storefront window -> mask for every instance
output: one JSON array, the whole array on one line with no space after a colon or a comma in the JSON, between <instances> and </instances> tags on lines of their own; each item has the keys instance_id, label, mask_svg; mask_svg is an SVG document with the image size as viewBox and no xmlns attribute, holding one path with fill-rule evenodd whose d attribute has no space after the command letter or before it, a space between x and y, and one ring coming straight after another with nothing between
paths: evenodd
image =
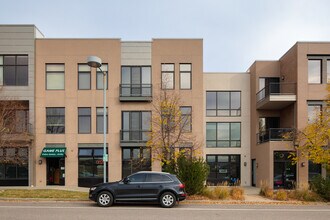
<instances>
[{"instance_id":1,"label":"storefront window","mask_svg":"<svg viewBox=\"0 0 330 220\"><path fill-rule=\"evenodd\" d=\"M150 149L144 148L123 148L122 151L122 177L125 177L133 173L140 171L150 171L151 169L151 158Z\"/></svg>"}]
</instances>

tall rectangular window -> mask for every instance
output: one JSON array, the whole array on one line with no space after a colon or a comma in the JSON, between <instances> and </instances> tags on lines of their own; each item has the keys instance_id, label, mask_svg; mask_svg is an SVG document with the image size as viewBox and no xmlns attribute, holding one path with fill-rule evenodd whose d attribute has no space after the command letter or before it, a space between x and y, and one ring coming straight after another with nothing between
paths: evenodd
<instances>
[{"instance_id":1,"label":"tall rectangular window","mask_svg":"<svg viewBox=\"0 0 330 220\"><path fill-rule=\"evenodd\" d=\"M65 108L61 107L57 108L58 107L47 107L46 110L46 133L49 134L64 134L65 132Z\"/></svg>"},{"instance_id":2,"label":"tall rectangular window","mask_svg":"<svg viewBox=\"0 0 330 220\"><path fill-rule=\"evenodd\" d=\"M327 60L327 83L330 83L330 60Z\"/></svg>"},{"instance_id":3,"label":"tall rectangular window","mask_svg":"<svg viewBox=\"0 0 330 220\"><path fill-rule=\"evenodd\" d=\"M207 91L206 94L206 115L209 116L240 116L241 114L241 92L237 91Z\"/></svg>"},{"instance_id":4,"label":"tall rectangular window","mask_svg":"<svg viewBox=\"0 0 330 220\"><path fill-rule=\"evenodd\" d=\"M174 89L174 64L161 64L161 73L162 85L162 89Z\"/></svg>"},{"instance_id":5,"label":"tall rectangular window","mask_svg":"<svg viewBox=\"0 0 330 220\"><path fill-rule=\"evenodd\" d=\"M322 83L322 72L321 74L322 69L321 66L322 60L308 60L308 83L313 84L318 84Z\"/></svg>"},{"instance_id":6,"label":"tall rectangular window","mask_svg":"<svg viewBox=\"0 0 330 220\"><path fill-rule=\"evenodd\" d=\"M46 64L46 89L49 90L64 90L65 86L65 68L64 64Z\"/></svg>"},{"instance_id":7,"label":"tall rectangular window","mask_svg":"<svg viewBox=\"0 0 330 220\"><path fill-rule=\"evenodd\" d=\"M28 84L28 56L26 55L0 55L0 87L1 85L10 86L27 86Z\"/></svg>"},{"instance_id":8,"label":"tall rectangular window","mask_svg":"<svg viewBox=\"0 0 330 220\"><path fill-rule=\"evenodd\" d=\"M104 125L103 120L103 107L98 107L100 108L96 108L96 133L103 133L104 129L103 130ZM108 109L107 107L106 114L106 133L108 133Z\"/></svg>"},{"instance_id":9,"label":"tall rectangular window","mask_svg":"<svg viewBox=\"0 0 330 220\"><path fill-rule=\"evenodd\" d=\"M124 141L147 141L148 139L151 128L151 112L149 111L126 111L122 112L122 129L121 140Z\"/></svg>"},{"instance_id":10,"label":"tall rectangular window","mask_svg":"<svg viewBox=\"0 0 330 220\"><path fill-rule=\"evenodd\" d=\"M78 108L78 133L91 133L91 108Z\"/></svg>"},{"instance_id":11,"label":"tall rectangular window","mask_svg":"<svg viewBox=\"0 0 330 220\"><path fill-rule=\"evenodd\" d=\"M81 90L90 90L91 88L91 68L86 64L78 64L78 89Z\"/></svg>"},{"instance_id":12,"label":"tall rectangular window","mask_svg":"<svg viewBox=\"0 0 330 220\"><path fill-rule=\"evenodd\" d=\"M241 123L236 122L226 123L215 123L211 122L213 123L207 123L206 126L206 146L209 147L225 147L223 148L230 147L240 147L241 145Z\"/></svg>"},{"instance_id":13,"label":"tall rectangular window","mask_svg":"<svg viewBox=\"0 0 330 220\"><path fill-rule=\"evenodd\" d=\"M192 130L192 108L191 106L188 106L184 107L180 107L181 115L181 120L180 120L182 128L182 131L187 132L191 132Z\"/></svg>"},{"instance_id":14,"label":"tall rectangular window","mask_svg":"<svg viewBox=\"0 0 330 220\"><path fill-rule=\"evenodd\" d=\"M308 122L310 123L315 122L320 115L322 111L322 101L308 101Z\"/></svg>"},{"instance_id":15,"label":"tall rectangular window","mask_svg":"<svg viewBox=\"0 0 330 220\"><path fill-rule=\"evenodd\" d=\"M97 69L96 76L96 86L97 90L102 90L103 88L103 73L104 71L106 74L106 89L108 89L108 64L102 64L101 68L103 72L102 73L99 69Z\"/></svg>"},{"instance_id":16,"label":"tall rectangular window","mask_svg":"<svg viewBox=\"0 0 330 220\"><path fill-rule=\"evenodd\" d=\"M192 88L192 71L191 64L180 64L180 89L188 89L188 90Z\"/></svg>"}]
</instances>

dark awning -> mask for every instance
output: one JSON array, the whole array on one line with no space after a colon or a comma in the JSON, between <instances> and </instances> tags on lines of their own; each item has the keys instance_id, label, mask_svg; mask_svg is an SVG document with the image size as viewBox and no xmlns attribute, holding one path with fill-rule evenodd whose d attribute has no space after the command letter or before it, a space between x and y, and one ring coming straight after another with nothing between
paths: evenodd
<instances>
[{"instance_id":1,"label":"dark awning","mask_svg":"<svg viewBox=\"0 0 330 220\"><path fill-rule=\"evenodd\" d=\"M58 158L65 157L66 148L64 147L44 147L44 149L43 149L41 154L40 157L47 158Z\"/></svg>"}]
</instances>

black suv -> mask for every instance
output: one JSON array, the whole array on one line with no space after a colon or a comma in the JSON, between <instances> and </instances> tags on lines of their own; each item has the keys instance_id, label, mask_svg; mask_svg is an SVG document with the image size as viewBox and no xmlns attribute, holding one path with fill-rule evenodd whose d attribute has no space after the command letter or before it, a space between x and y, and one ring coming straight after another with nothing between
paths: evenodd
<instances>
[{"instance_id":1,"label":"black suv","mask_svg":"<svg viewBox=\"0 0 330 220\"><path fill-rule=\"evenodd\" d=\"M173 207L177 201L183 201L186 197L184 186L176 176L171 174L162 172L143 171L132 174L120 181L109 183L101 183L90 188L89 193L89 199L95 201L99 206L104 207L110 206L114 203L121 202L159 202L162 207L169 208Z\"/></svg>"}]
</instances>

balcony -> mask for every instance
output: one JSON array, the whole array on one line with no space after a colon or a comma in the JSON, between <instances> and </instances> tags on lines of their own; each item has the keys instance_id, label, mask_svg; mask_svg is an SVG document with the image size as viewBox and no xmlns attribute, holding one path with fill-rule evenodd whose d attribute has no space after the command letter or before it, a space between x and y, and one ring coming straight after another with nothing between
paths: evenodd
<instances>
[{"instance_id":1,"label":"balcony","mask_svg":"<svg viewBox=\"0 0 330 220\"><path fill-rule=\"evenodd\" d=\"M120 145L123 146L128 147L132 146L133 147L146 146L146 143L149 139L150 130L121 130L120 133Z\"/></svg>"},{"instance_id":2,"label":"balcony","mask_svg":"<svg viewBox=\"0 0 330 220\"><path fill-rule=\"evenodd\" d=\"M152 84L120 84L120 92L119 90L120 96L120 101L144 101L148 102L152 101Z\"/></svg>"},{"instance_id":3,"label":"balcony","mask_svg":"<svg viewBox=\"0 0 330 220\"><path fill-rule=\"evenodd\" d=\"M261 133L258 133L257 136L257 144L260 144L265 142L274 141L292 141L293 139L293 133L295 129L293 128L271 128Z\"/></svg>"},{"instance_id":4,"label":"balcony","mask_svg":"<svg viewBox=\"0 0 330 220\"><path fill-rule=\"evenodd\" d=\"M261 90L256 94L257 108L257 109L262 110L279 110L284 108L288 106L296 101L296 83L269 83L266 87Z\"/></svg>"}]
</instances>

